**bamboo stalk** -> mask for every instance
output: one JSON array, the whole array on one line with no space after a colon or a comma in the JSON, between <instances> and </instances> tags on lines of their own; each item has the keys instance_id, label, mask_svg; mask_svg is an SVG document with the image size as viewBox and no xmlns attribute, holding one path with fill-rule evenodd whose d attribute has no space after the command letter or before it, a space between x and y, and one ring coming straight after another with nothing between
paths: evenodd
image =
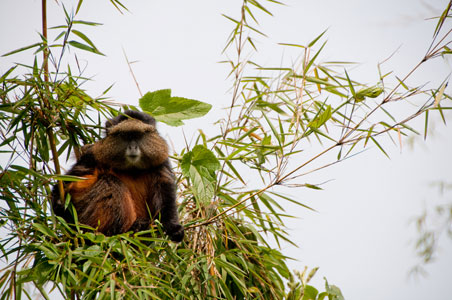
<instances>
[{"instance_id":1,"label":"bamboo stalk","mask_svg":"<svg viewBox=\"0 0 452 300\"><path fill-rule=\"evenodd\" d=\"M43 53L44 80L47 84L49 81L49 70L48 63L49 51L47 41L47 5L46 0L42 0L42 33L45 40L45 45ZM58 157L58 152L56 148L56 144L54 134L52 128L51 121L46 131L48 136L51 150L55 168L55 174L61 174L61 169ZM58 185L60 200L63 204L65 199L63 183L61 180L58 180ZM50 109L50 103L45 95L43 98L45 108Z\"/></svg>"}]
</instances>

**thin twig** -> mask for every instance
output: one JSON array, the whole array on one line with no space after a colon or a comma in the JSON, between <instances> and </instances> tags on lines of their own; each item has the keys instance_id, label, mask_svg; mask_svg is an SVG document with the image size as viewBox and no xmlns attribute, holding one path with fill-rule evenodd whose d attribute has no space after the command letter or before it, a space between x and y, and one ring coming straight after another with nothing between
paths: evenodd
<instances>
[{"instance_id":1,"label":"thin twig","mask_svg":"<svg viewBox=\"0 0 452 300\"><path fill-rule=\"evenodd\" d=\"M124 48L122 48L124 56L128 65L129 70L132 76L137 88L139 93L142 98L143 96L143 95L138 82L136 78L132 68L125 51Z\"/></svg>"}]
</instances>

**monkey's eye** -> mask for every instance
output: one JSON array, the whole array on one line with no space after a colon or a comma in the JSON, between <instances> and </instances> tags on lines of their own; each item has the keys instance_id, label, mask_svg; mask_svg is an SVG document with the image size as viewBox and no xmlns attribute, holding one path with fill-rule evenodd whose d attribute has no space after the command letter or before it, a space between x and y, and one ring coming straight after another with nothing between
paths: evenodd
<instances>
[{"instance_id":1,"label":"monkey's eye","mask_svg":"<svg viewBox=\"0 0 452 300\"><path fill-rule=\"evenodd\" d=\"M114 131L108 134L109 135L113 137L122 137L123 133L119 131Z\"/></svg>"},{"instance_id":2,"label":"monkey's eye","mask_svg":"<svg viewBox=\"0 0 452 300\"><path fill-rule=\"evenodd\" d=\"M109 132L109 136L113 138L121 139L122 140L129 140L134 138L132 133L131 135L130 132L118 131L114 131L110 133Z\"/></svg>"},{"instance_id":3,"label":"monkey's eye","mask_svg":"<svg viewBox=\"0 0 452 300\"><path fill-rule=\"evenodd\" d=\"M128 132L123 132L121 136L123 139L130 140L137 140L143 137L144 133L143 131L126 131Z\"/></svg>"}]
</instances>

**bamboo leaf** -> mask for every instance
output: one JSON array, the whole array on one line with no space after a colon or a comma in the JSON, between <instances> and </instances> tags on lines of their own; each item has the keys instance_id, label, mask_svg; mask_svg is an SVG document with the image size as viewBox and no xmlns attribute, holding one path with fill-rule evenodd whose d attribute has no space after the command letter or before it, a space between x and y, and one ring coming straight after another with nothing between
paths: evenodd
<instances>
[{"instance_id":1,"label":"bamboo leaf","mask_svg":"<svg viewBox=\"0 0 452 300\"><path fill-rule=\"evenodd\" d=\"M78 24L90 26L98 26L103 25L102 23L90 22L91 21L75 20L74 19L73 24Z\"/></svg>"},{"instance_id":2,"label":"bamboo leaf","mask_svg":"<svg viewBox=\"0 0 452 300\"><path fill-rule=\"evenodd\" d=\"M428 119L429 113L428 109L425 113L424 131L424 140L426 139L428 130Z\"/></svg>"},{"instance_id":3,"label":"bamboo leaf","mask_svg":"<svg viewBox=\"0 0 452 300\"><path fill-rule=\"evenodd\" d=\"M354 94L354 98L356 102L360 102L364 100L367 97L371 98L375 98L377 97L384 91L383 88L382 88L378 86L374 86L372 87L368 87L360 90Z\"/></svg>"},{"instance_id":4,"label":"bamboo leaf","mask_svg":"<svg viewBox=\"0 0 452 300\"><path fill-rule=\"evenodd\" d=\"M68 44L79 49L94 53L100 55L104 55L104 54L100 52L96 49L92 47L74 40L70 41L68 41Z\"/></svg>"},{"instance_id":5,"label":"bamboo leaf","mask_svg":"<svg viewBox=\"0 0 452 300\"><path fill-rule=\"evenodd\" d=\"M331 118L332 114L331 105L328 105L326 109L312 120L309 122L308 127L309 127L314 130L319 128L323 125Z\"/></svg>"},{"instance_id":6,"label":"bamboo leaf","mask_svg":"<svg viewBox=\"0 0 452 300\"><path fill-rule=\"evenodd\" d=\"M326 44L326 43L327 42L323 43L321 47L316 53L314 56L304 68L302 73L306 75L310 68L313 64L316 59L323 49Z\"/></svg>"},{"instance_id":7,"label":"bamboo leaf","mask_svg":"<svg viewBox=\"0 0 452 300\"><path fill-rule=\"evenodd\" d=\"M316 42L325 34L327 30L324 30L323 32L312 41L308 44L308 46L309 48L315 45ZM322 47L323 49L323 46Z\"/></svg>"},{"instance_id":8,"label":"bamboo leaf","mask_svg":"<svg viewBox=\"0 0 452 300\"><path fill-rule=\"evenodd\" d=\"M91 46L92 48L98 51L96 47L90 39L83 33L77 30L73 29L72 32L73 33L78 36Z\"/></svg>"},{"instance_id":9,"label":"bamboo leaf","mask_svg":"<svg viewBox=\"0 0 452 300\"><path fill-rule=\"evenodd\" d=\"M282 141L280 136L278 132L271 121L269 119L266 114L263 114L263 116L267 122L267 123L270 127L273 134L277 140L280 146L282 145Z\"/></svg>"},{"instance_id":10,"label":"bamboo leaf","mask_svg":"<svg viewBox=\"0 0 452 300\"><path fill-rule=\"evenodd\" d=\"M82 5L83 1L84 0L79 0L76 8L76 15L78 13Z\"/></svg>"},{"instance_id":11,"label":"bamboo leaf","mask_svg":"<svg viewBox=\"0 0 452 300\"><path fill-rule=\"evenodd\" d=\"M42 46L42 43L36 43L34 44L17 49L2 55L2 57L4 57L12 55L29 49Z\"/></svg>"},{"instance_id":12,"label":"bamboo leaf","mask_svg":"<svg viewBox=\"0 0 452 300\"><path fill-rule=\"evenodd\" d=\"M7 70L0 78L0 83L3 83L8 77L17 67L17 66L18 65L14 66Z\"/></svg>"},{"instance_id":13,"label":"bamboo leaf","mask_svg":"<svg viewBox=\"0 0 452 300\"><path fill-rule=\"evenodd\" d=\"M448 83L446 81L440 88L435 97L434 106L434 107L438 107L440 101L443 97L444 92L446 87L447 87Z\"/></svg>"},{"instance_id":14,"label":"bamboo leaf","mask_svg":"<svg viewBox=\"0 0 452 300\"><path fill-rule=\"evenodd\" d=\"M355 98L356 100L356 95L354 87L351 80L350 79L348 74L346 70L345 71L346 78L349 86L349 88L353 96L353 98Z\"/></svg>"},{"instance_id":15,"label":"bamboo leaf","mask_svg":"<svg viewBox=\"0 0 452 300\"><path fill-rule=\"evenodd\" d=\"M386 152L381 146L375 139L374 137L370 136L370 138L375 144L383 153L387 158L390 158L388 154Z\"/></svg>"}]
</instances>

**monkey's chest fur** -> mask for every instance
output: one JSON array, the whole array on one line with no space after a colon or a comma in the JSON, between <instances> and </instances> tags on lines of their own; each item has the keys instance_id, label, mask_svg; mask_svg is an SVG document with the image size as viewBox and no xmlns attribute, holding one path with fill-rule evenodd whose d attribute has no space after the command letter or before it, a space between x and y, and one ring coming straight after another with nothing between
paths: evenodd
<instances>
[{"instance_id":1,"label":"monkey's chest fur","mask_svg":"<svg viewBox=\"0 0 452 300\"><path fill-rule=\"evenodd\" d=\"M162 204L159 198L155 196L158 191L157 179L161 178L157 171L151 172L144 172L126 173L110 170L95 169L93 174L85 175L86 180L71 183L68 187L68 191L71 195L72 201L78 213L79 222L90 226L107 235L111 235L128 231L133 227L134 223L138 221L142 226L150 223L151 220L156 217L161 209Z\"/></svg>"}]
</instances>

